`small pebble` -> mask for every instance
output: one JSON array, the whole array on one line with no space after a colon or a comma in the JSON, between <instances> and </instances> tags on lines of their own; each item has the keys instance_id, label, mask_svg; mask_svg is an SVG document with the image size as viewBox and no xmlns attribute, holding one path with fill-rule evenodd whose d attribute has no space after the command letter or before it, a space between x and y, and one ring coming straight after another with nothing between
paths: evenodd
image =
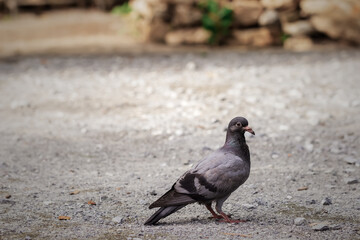
<instances>
[{"instance_id":1,"label":"small pebble","mask_svg":"<svg viewBox=\"0 0 360 240\"><path fill-rule=\"evenodd\" d=\"M357 161L357 159L351 156L345 156L343 160L347 163L351 165L355 164Z\"/></svg>"},{"instance_id":2,"label":"small pebble","mask_svg":"<svg viewBox=\"0 0 360 240\"><path fill-rule=\"evenodd\" d=\"M354 184L359 183L359 180L355 178L345 178L344 181L348 184Z\"/></svg>"},{"instance_id":3,"label":"small pebble","mask_svg":"<svg viewBox=\"0 0 360 240\"><path fill-rule=\"evenodd\" d=\"M186 69L189 70L195 70L197 66L196 65L194 62L188 62L186 65Z\"/></svg>"},{"instance_id":4,"label":"small pebble","mask_svg":"<svg viewBox=\"0 0 360 240\"><path fill-rule=\"evenodd\" d=\"M324 205L331 205L332 204L332 200L328 197L326 197L326 198L322 200L321 204Z\"/></svg>"},{"instance_id":5,"label":"small pebble","mask_svg":"<svg viewBox=\"0 0 360 240\"><path fill-rule=\"evenodd\" d=\"M117 216L113 218L112 217L112 222L118 223L122 223L123 219L123 217L121 216Z\"/></svg>"},{"instance_id":6,"label":"small pebble","mask_svg":"<svg viewBox=\"0 0 360 240\"><path fill-rule=\"evenodd\" d=\"M329 228L331 230L340 230L341 228L341 226L336 224L332 224L334 225L330 225Z\"/></svg>"},{"instance_id":7,"label":"small pebble","mask_svg":"<svg viewBox=\"0 0 360 240\"><path fill-rule=\"evenodd\" d=\"M314 148L314 146L310 141L306 141L304 145L304 149L309 152L312 152Z\"/></svg>"},{"instance_id":8,"label":"small pebble","mask_svg":"<svg viewBox=\"0 0 360 240\"><path fill-rule=\"evenodd\" d=\"M257 198L256 200L255 198L255 202L259 205L267 205L268 203L262 199L261 198Z\"/></svg>"},{"instance_id":9,"label":"small pebble","mask_svg":"<svg viewBox=\"0 0 360 240\"><path fill-rule=\"evenodd\" d=\"M247 209L250 210L254 209L257 207L255 205L251 204L243 204L242 206Z\"/></svg>"},{"instance_id":10,"label":"small pebble","mask_svg":"<svg viewBox=\"0 0 360 240\"><path fill-rule=\"evenodd\" d=\"M306 219L302 217L299 217L294 219L294 223L296 226L300 226L305 224L306 223Z\"/></svg>"},{"instance_id":11,"label":"small pebble","mask_svg":"<svg viewBox=\"0 0 360 240\"><path fill-rule=\"evenodd\" d=\"M330 229L328 223L324 222L320 222L322 223L318 223L312 226L312 229L316 231L325 231Z\"/></svg>"},{"instance_id":12,"label":"small pebble","mask_svg":"<svg viewBox=\"0 0 360 240\"><path fill-rule=\"evenodd\" d=\"M314 200L310 200L306 201L306 204L310 205L311 204L316 204L316 200L312 199Z\"/></svg>"}]
</instances>

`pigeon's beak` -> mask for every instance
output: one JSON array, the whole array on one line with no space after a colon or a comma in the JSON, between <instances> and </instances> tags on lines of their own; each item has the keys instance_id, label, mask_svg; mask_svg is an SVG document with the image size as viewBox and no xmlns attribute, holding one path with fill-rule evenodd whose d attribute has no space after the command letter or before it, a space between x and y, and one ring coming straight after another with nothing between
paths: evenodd
<instances>
[{"instance_id":1,"label":"pigeon's beak","mask_svg":"<svg viewBox=\"0 0 360 240\"><path fill-rule=\"evenodd\" d=\"M242 128L244 129L244 130L254 135L255 135L255 133L252 129L251 127L247 126Z\"/></svg>"}]
</instances>

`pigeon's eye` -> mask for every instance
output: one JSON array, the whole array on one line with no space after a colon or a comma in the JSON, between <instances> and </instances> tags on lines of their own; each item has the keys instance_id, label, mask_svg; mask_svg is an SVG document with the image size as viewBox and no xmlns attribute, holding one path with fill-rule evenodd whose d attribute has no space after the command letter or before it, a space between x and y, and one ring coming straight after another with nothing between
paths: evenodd
<instances>
[{"instance_id":1,"label":"pigeon's eye","mask_svg":"<svg viewBox=\"0 0 360 240\"><path fill-rule=\"evenodd\" d=\"M240 122L237 122L236 125L237 127L241 127L242 126Z\"/></svg>"}]
</instances>

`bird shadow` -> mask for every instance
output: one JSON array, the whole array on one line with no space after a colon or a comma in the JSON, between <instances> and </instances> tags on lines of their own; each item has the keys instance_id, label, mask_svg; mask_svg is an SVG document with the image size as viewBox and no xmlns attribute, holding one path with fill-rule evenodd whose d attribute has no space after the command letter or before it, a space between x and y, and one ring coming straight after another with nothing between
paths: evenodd
<instances>
[{"instance_id":1,"label":"bird shadow","mask_svg":"<svg viewBox=\"0 0 360 240\"><path fill-rule=\"evenodd\" d=\"M188 225L193 224L208 225L209 223L222 224L228 224L230 223L223 222L219 219L215 219L211 217L206 217L208 218L194 218L190 220L185 220L187 219L181 220L177 220L170 222L159 222L154 225L155 226L165 226L182 225ZM250 222L251 221L250 219L246 219L246 222ZM236 218L235 218L234 220L240 220ZM242 224L240 223L234 223L237 224Z\"/></svg>"}]
</instances>

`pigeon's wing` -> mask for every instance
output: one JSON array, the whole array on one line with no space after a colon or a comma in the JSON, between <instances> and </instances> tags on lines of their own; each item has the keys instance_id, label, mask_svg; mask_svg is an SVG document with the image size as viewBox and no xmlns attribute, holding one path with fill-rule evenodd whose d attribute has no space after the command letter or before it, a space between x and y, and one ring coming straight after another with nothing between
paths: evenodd
<instances>
[{"instance_id":1,"label":"pigeon's wing","mask_svg":"<svg viewBox=\"0 0 360 240\"><path fill-rule=\"evenodd\" d=\"M186 194L199 201L205 201L219 198L229 194L238 188L242 184L245 182L249 175L250 169L250 164L239 157L229 152L218 150L211 154L200 162L197 166L184 174L173 186L174 190L179 193Z\"/></svg>"},{"instance_id":2,"label":"pigeon's wing","mask_svg":"<svg viewBox=\"0 0 360 240\"><path fill-rule=\"evenodd\" d=\"M250 169L250 165L245 161L239 157L229 152L218 150L208 156L192 169L184 173L175 183L169 191L152 204L151 204L149 208L189 204L197 201L200 202L205 202L224 197L232 192L245 182L249 175Z\"/></svg>"},{"instance_id":3,"label":"pigeon's wing","mask_svg":"<svg viewBox=\"0 0 360 240\"><path fill-rule=\"evenodd\" d=\"M156 201L149 206L150 210L151 208L160 207L174 206L179 205L185 205L196 202L197 201L190 196L186 194L179 193L174 190L174 185L173 187Z\"/></svg>"}]
</instances>

